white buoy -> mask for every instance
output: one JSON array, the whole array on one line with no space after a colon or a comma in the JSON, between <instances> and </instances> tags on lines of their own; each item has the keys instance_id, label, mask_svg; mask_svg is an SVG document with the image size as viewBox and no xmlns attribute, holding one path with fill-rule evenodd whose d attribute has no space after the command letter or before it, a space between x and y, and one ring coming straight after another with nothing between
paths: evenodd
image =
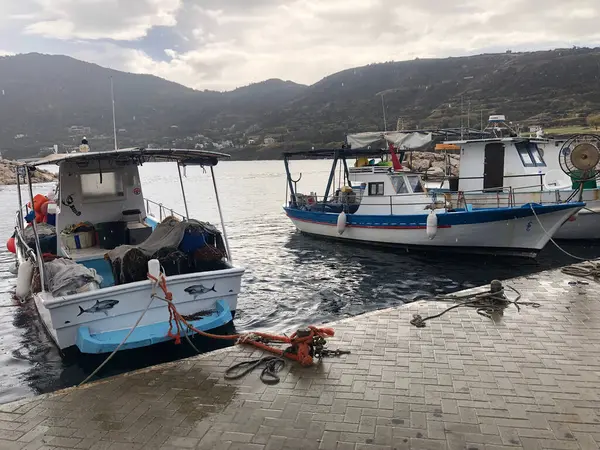
<instances>
[{"instance_id":1,"label":"white buoy","mask_svg":"<svg viewBox=\"0 0 600 450\"><path fill-rule=\"evenodd\" d=\"M160 262L156 259L152 259L148 261L148 274L156 279L159 279L160 275Z\"/></svg>"},{"instance_id":2,"label":"white buoy","mask_svg":"<svg viewBox=\"0 0 600 450\"><path fill-rule=\"evenodd\" d=\"M20 264L18 270L17 282L16 289L16 296L19 300L23 301L27 299L31 292L31 287L33 272L33 264L28 260Z\"/></svg>"},{"instance_id":3,"label":"white buoy","mask_svg":"<svg viewBox=\"0 0 600 450\"><path fill-rule=\"evenodd\" d=\"M437 216L433 210L431 210L431 211L427 218L426 225L426 232L427 236L430 240L434 239L437 233L437 227L438 223Z\"/></svg>"},{"instance_id":4,"label":"white buoy","mask_svg":"<svg viewBox=\"0 0 600 450\"><path fill-rule=\"evenodd\" d=\"M337 224L337 230L338 234L342 235L344 233L346 226L347 219L346 215L344 211L343 211L338 215Z\"/></svg>"}]
</instances>

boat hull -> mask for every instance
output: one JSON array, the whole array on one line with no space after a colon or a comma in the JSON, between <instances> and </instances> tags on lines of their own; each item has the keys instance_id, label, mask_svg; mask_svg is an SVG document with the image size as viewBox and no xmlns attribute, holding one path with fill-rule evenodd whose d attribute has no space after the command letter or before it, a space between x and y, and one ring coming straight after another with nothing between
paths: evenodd
<instances>
[{"instance_id":1,"label":"boat hull","mask_svg":"<svg viewBox=\"0 0 600 450\"><path fill-rule=\"evenodd\" d=\"M144 312L144 315L133 333L120 350L143 347L172 339L168 336L169 324L169 310L166 302L157 298L151 301L153 290L150 280L109 287L69 296L56 298L47 292L34 294L34 300L40 316L53 340L61 350L75 346L83 353L105 353L113 351L133 327ZM173 276L167 278L168 289L173 295L173 301L180 314L189 316L202 312L202 318L194 318L193 325L202 331L207 331L222 326L231 321L237 307L237 300L241 286L241 279L244 271L241 267L221 270Z\"/></svg>"},{"instance_id":2,"label":"boat hull","mask_svg":"<svg viewBox=\"0 0 600 450\"><path fill-rule=\"evenodd\" d=\"M600 239L600 189L583 190L583 201L586 205L573 220L569 220L552 236L556 239L567 240L593 240ZM513 192L512 197L517 206L533 202L544 204L550 204L566 200L574 191L561 191L557 192L543 191L537 191L535 192ZM468 198L475 208L496 207L498 203L502 203L506 204L509 200L507 194L502 194L500 199L487 193L469 193ZM456 200L456 194L454 193L454 200Z\"/></svg>"},{"instance_id":3,"label":"boat hull","mask_svg":"<svg viewBox=\"0 0 600 450\"><path fill-rule=\"evenodd\" d=\"M590 208L581 211L576 216L564 223L555 234L553 238L563 240L596 240L600 239L600 202L596 202L595 209Z\"/></svg>"},{"instance_id":4,"label":"boat hull","mask_svg":"<svg viewBox=\"0 0 600 450\"><path fill-rule=\"evenodd\" d=\"M347 215L347 226L340 236L337 227L337 214L305 211L289 208L285 208L287 214L298 230L304 233L353 242L362 242L380 245L401 247L411 249L434 250L487 254L501 254L530 257L535 257L561 225L581 208L581 204L535 207L538 220L533 214L530 207L518 208L501 208L469 212L447 213L438 213L438 230L433 240L428 238L426 225L427 215L403 216L373 216Z\"/></svg>"}]
</instances>

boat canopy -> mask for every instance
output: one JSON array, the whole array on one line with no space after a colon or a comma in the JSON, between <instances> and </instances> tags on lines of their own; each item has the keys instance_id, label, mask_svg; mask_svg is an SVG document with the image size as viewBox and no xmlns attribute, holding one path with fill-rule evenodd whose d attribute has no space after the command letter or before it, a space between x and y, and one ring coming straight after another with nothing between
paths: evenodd
<instances>
[{"instance_id":1,"label":"boat canopy","mask_svg":"<svg viewBox=\"0 0 600 450\"><path fill-rule=\"evenodd\" d=\"M29 162L27 165L31 167L35 167L52 164L59 165L67 161L82 162L109 160L124 161L132 161L140 165L147 162L176 162L181 165L190 165L213 166L217 164L219 159L226 159L231 156L224 153L201 150L185 149L157 149L135 148L124 149L99 152L84 152L57 154L52 154L35 161Z\"/></svg>"},{"instance_id":2,"label":"boat canopy","mask_svg":"<svg viewBox=\"0 0 600 450\"><path fill-rule=\"evenodd\" d=\"M350 134L347 135L347 142L354 148L365 148L371 146L381 146L385 141L386 145L391 143L397 148L401 150L419 148L431 142L432 140L432 132L421 132L417 131L411 132L405 132L391 131L389 132L366 132Z\"/></svg>"}]
</instances>

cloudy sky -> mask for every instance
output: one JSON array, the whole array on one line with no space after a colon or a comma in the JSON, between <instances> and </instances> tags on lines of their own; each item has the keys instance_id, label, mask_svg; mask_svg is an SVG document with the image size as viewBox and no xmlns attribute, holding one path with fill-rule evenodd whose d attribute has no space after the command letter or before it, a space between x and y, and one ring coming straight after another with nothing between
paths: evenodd
<instances>
[{"instance_id":1,"label":"cloudy sky","mask_svg":"<svg viewBox=\"0 0 600 450\"><path fill-rule=\"evenodd\" d=\"M0 0L0 55L29 52L64 54L120 70L154 74L194 88L225 90L270 78L279 78L310 84L333 72L370 63L426 57L458 56L491 51L546 49L560 47L600 45L600 0L503 0L496 2L481 0Z\"/></svg>"}]
</instances>

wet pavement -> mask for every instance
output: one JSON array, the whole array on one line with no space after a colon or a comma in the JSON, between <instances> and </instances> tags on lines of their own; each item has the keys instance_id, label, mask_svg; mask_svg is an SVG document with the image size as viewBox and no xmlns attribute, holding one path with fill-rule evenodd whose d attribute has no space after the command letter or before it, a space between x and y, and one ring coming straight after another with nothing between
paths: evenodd
<instances>
[{"instance_id":1,"label":"wet pavement","mask_svg":"<svg viewBox=\"0 0 600 450\"><path fill-rule=\"evenodd\" d=\"M519 448L534 449L597 449L600 439L600 321L599 284L552 270L504 282L522 292L522 302L538 302L541 307L522 306L519 311L513 305L491 319L470 308L457 308L417 328L409 323L417 313L424 317L445 310L447 303L418 301L409 305L376 311L334 323L336 334L329 342L330 347L351 350L351 355L324 359L322 363L306 369L288 361L278 385L263 385L256 371L237 381L225 381L222 374L232 364L265 354L241 345L111 378L80 388L75 388L0 406L0 449L78 448L83 449L127 449L174 448L274 450L279 449L445 449L494 450Z\"/></svg>"}]
</instances>

